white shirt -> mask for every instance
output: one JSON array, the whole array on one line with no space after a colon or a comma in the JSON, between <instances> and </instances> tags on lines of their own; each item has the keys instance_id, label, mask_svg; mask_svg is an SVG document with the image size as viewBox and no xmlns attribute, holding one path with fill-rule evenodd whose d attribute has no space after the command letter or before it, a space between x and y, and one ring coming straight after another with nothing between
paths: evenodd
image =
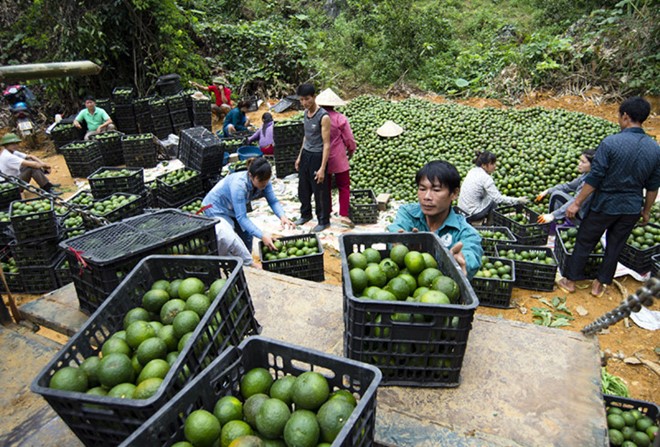
<instances>
[{"instance_id":1,"label":"white shirt","mask_svg":"<svg viewBox=\"0 0 660 447\"><path fill-rule=\"evenodd\" d=\"M485 209L493 201L498 204L515 204L520 201L518 198L502 195L496 187L492 178L482 167L474 167L467 174L461 186L460 193L458 200L458 207L469 215L473 215Z\"/></svg>"},{"instance_id":2,"label":"white shirt","mask_svg":"<svg viewBox=\"0 0 660 447\"><path fill-rule=\"evenodd\" d=\"M19 177L20 173L20 169L22 162L26 159L26 154L19 151L14 151L13 155L10 151L4 148L0 154L0 172L6 175L17 177Z\"/></svg>"},{"instance_id":3,"label":"white shirt","mask_svg":"<svg viewBox=\"0 0 660 447\"><path fill-rule=\"evenodd\" d=\"M245 265L252 265L253 261L251 253L229 223L220 217L215 227L218 247L218 252L220 256L236 256L241 258Z\"/></svg>"}]
</instances>

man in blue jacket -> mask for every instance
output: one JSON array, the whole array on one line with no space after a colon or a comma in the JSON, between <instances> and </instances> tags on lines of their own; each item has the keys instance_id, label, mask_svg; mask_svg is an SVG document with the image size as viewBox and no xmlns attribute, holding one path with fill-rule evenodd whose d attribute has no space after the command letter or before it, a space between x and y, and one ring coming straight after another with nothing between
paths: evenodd
<instances>
[{"instance_id":1,"label":"man in blue jacket","mask_svg":"<svg viewBox=\"0 0 660 447\"><path fill-rule=\"evenodd\" d=\"M451 253L465 274L471 279L480 268L483 251L481 244L481 236L464 218L453 210L452 201L456 200L459 194L461 177L456 168L448 162L439 160L430 162L420 169L416 176L416 182L418 189L418 203L402 205L399 209L394 222L386 228L389 232L421 231L432 232L438 235L442 243Z\"/></svg>"}]
</instances>

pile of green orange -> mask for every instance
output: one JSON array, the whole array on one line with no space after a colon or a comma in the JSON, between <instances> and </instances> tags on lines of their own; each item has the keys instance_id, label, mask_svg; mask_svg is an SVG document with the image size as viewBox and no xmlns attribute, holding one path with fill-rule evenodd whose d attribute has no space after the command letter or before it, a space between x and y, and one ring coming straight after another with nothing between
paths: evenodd
<instances>
[{"instance_id":1,"label":"pile of green orange","mask_svg":"<svg viewBox=\"0 0 660 447\"><path fill-rule=\"evenodd\" d=\"M11 216L27 216L33 214L47 212L53 210L53 205L50 199L36 199L34 200L20 201L16 201L12 202L11 207Z\"/></svg>"},{"instance_id":2,"label":"pile of green orange","mask_svg":"<svg viewBox=\"0 0 660 447\"><path fill-rule=\"evenodd\" d=\"M225 283L226 279L216 279L207 290L203 282L194 276L183 279L160 280L153 283L152 288L142 296L142 307L134 307L126 313L123 320L123 330L117 331L103 343L99 355L87 357L78 367L68 366L61 368L51 377L49 386L55 389L129 399L147 399L156 393L173 364Z\"/></svg>"},{"instance_id":3,"label":"pile of green orange","mask_svg":"<svg viewBox=\"0 0 660 447\"><path fill-rule=\"evenodd\" d=\"M476 278L511 280L512 279L511 274L512 268L510 265L506 265L500 260L490 258L486 256L482 256L482 264L480 270L475 275Z\"/></svg>"},{"instance_id":4,"label":"pile of green orange","mask_svg":"<svg viewBox=\"0 0 660 447\"><path fill-rule=\"evenodd\" d=\"M483 239L499 240L504 241L510 241L512 240L509 235L500 231L494 230L483 229L476 227L477 230Z\"/></svg>"},{"instance_id":5,"label":"pile of green orange","mask_svg":"<svg viewBox=\"0 0 660 447\"><path fill-rule=\"evenodd\" d=\"M262 260L270 261L295 257L299 257L312 254L315 254L319 252L318 245L316 238L301 238L301 239L282 241L278 240L273 243L276 249L275 252L264 245L262 248Z\"/></svg>"},{"instance_id":6,"label":"pile of green orange","mask_svg":"<svg viewBox=\"0 0 660 447\"><path fill-rule=\"evenodd\" d=\"M627 244L639 250L646 250L660 244L660 228L649 225L645 226L639 226L634 228L627 240Z\"/></svg>"},{"instance_id":7,"label":"pile of green orange","mask_svg":"<svg viewBox=\"0 0 660 447\"><path fill-rule=\"evenodd\" d=\"M439 305L459 302L460 291L457 283L438 269L438 263L431 254L412 251L402 244L392 246L387 258L382 259L379 251L368 247L364 251L351 253L348 257L350 284L354 295L359 298L387 301L405 301Z\"/></svg>"},{"instance_id":8,"label":"pile of green orange","mask_svg":"<svg viewBox=\"0 0 660 447\"><path fill-rule=\"evenodd\" d=\"M93 195L89 192L83 192L79 194L78 194L70 200L72 203L83 206L88 206L93 204L94 199Z\"/></svg>"},{"instance_id":9,"label":"pile of green orange","mask_svg":"<svg viewBox=\"0 0 660 447\"><path fill-rule=\"evenodd\" d=\"M520 261L543 264L548 265L554 265L555 261L553 257L543 250L537 250L531 249L518 252L510 248L509 250L498 253L500 257L504 257L516 261Z\"/></svg>"},{"instance_id":10,"label":"pile of green orange","mask_svg":"<svg viewBox=\"0 0 660 447\"><path fill-rule=\"evenodd\" d=\"M262 447L275 446L300 447L329 447L348 420L357 404L356 398L347 390L338 390L331 393L327 379L318 372L309 371L298 376L286 375L275 380L266 368L253 368L240 378L240 396L243 400L231 395L220 398L216 403L212 412L202 409L196 410L189 414L184 423L184 435L187 440L176 443L173 447Z\"/></svg>"},{"instance_id":11,"label":"pile of green orange","mask_svg":"<svg viewBox=\"0 0 660 447\"><path fill-rule=\"evenodd\" d=\"M192 202L180 207L182 211L194 214L196 213L201 209L202 205L202 199L197 199L193 201Z\"/></svg>"},{"instance_id":12,"label":"pile of green orange","mask_svg":"<svg viewBox=\"0 0 660 447\"><path fill-rule=\"evenodd\" d=\"M92 214L100 216L104 216L115 210L127 205L132 202L138 200L139 196L134 194L129 195L116 193L102 200L95 202L92 208L89 212Z\"/></svg>"},{"instance_id":13,"label":"pile of green orange","mask_svg":"<svg viewBox=\"0 0 660 447\"><path fill-rule=\"evenodd\" d=\"M162 176L157 179L167 185L172 186L177 184L188 180L199 175L200 174L196 171L190 169L182 168L170 172Z\"/></svg>"},{"instance_id":14,"label":"pile of green orange","mask_svg":"<svg viewBox=\"0 0 660 447\"><path fill-rule=\"evenodd\" d=\"M614 446L631 447L647 447L651 445L658 434L659 428L652 419L644 415L636 409L625 411L617 407L611 407L607 409L607 420L610 445Z\"/></svg>"},{"instance_id":15,"label":"pile of green orange","mask_svg":"<svg viewBox=\"0 0 660 447\"><path fill-rule=\"evenodd\" d=\"M572 253L575 245L578 229L576 228L570 228L566 230L560 230L559 234L567 253L570 254ZM599 241L596 246L592 252L592 254L604 254L604 249L600 241Z\"/></svg>"}]
</instances>

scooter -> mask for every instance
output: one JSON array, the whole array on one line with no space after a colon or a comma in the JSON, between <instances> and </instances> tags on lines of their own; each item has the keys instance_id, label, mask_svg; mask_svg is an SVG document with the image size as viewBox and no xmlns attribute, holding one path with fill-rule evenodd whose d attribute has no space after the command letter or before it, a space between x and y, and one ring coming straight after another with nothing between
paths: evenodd
<instances>
[{"instance_id":1,"label":"scooter","mask_svg":"<svg viewBox=\"0 0 660 447\"><path fill-rule=\"evenodd\" d=\"M29 140L33 139L37 131L37 127L34 122L33 115L33 110L38 104L35 96L31 90L24 85L10 85L3 92L3 96L9 105L9 109L12 115L15 126L17 131L22 138Z\"/></svg>"}]
</instances>

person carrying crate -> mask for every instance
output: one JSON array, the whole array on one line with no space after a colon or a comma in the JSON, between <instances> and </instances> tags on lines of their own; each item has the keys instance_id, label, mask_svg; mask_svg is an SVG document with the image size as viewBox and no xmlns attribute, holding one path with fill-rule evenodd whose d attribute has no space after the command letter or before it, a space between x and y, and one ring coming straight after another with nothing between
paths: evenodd
<instances>
[{"instance_id":1,"label":"person carrying crate","mask_svg":"<svg viewBox=\"0 0 660 447\"><path fill-rule=\"evenodd\" d=\"M452 206L452 201L456 199L460 190L461 176L454 166L446 161L436 160L428 163L418 171L415 180L417 185L418 203L402 205L399 209L393 223L386 228L390 232L416 232L421 231L432 232L439 236L442 243L448 249L465 274L471 279L480 268L483 251L481 244L481 237L475 228L470 225L464 217L456 213Z\"/></svg>"}]
</instances>

